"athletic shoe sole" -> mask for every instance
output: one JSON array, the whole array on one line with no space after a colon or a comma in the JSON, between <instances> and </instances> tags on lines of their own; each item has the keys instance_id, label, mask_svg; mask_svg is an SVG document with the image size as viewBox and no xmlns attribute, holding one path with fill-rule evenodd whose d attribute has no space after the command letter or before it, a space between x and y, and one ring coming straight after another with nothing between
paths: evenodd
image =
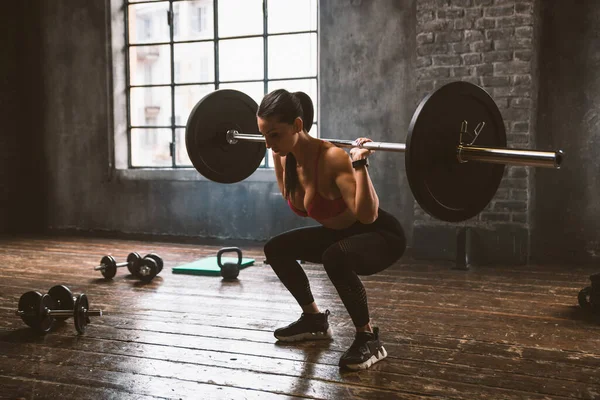
<instances>
[{"instance_id":1,"label":"athletic shoe sole","mask_svg":"<svg viewBox=\"0 0 600 400\"><path fill-rule=\"evenodd\" d=\"M278 340L286 342L292 342L306 340L323 340L332 338L332 329L328 328L327 332L305 332L300 334L289 336L280 336L274 335Z\"/></svg>"},{"instance_id":2,"label":"athletic shoe sole","mask_svg":"<svg viewBox=\"0 0 600 400\"><path fill-rule=\"evenodd\" d=\"M383 345L380 350L365 362L358 364L349 364L344 367L353 370L365 370L369 368L374 364L386 358L388 354Z\"/></svg>"}]
</instances>

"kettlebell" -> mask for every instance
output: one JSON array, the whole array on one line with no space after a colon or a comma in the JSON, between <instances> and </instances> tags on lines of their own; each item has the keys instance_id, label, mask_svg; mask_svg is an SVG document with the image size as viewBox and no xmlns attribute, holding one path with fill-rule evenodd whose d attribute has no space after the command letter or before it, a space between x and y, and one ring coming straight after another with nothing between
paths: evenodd
<instances>
[{"instance_id":1,"label":"kettlebell","mask_svg":"<svg viewBox=\"0 0 600 400\"><path fill-rule=\"evenodd\" d=\"M239 274L239 270L242 262L242 252L239 248L235 247L227 247L219 250L217 254L217 263L221 270L221 276L226 280L233 280L237 278ZM238 256L238 260L237 263L233 263L227 262L223 264L221 260L222 254L227 252L236 252Z\"/></svg>"}]
</instances>

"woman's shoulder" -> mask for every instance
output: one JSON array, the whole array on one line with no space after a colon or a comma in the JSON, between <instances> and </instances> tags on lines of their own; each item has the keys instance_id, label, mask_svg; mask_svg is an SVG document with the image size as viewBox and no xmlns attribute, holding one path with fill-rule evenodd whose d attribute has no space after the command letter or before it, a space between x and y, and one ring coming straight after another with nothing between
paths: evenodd
<instances>
[{"instance_id":1,"label":"woman's shoulder","mask_svg":"<svg viewBox=\"0 0 600 400\"><path fill-rule=\"evenodd\" d=\"M348 157L346 151L339 147L338 147L331 143L327 141L322 140L322 151L325 156L330 157L337 157L344 156Z\"/></svg>"},{"instance_id":2,"label":"woman's shoulder","mask_svg":"<svg viewBox=\"0 0 600 400\"><path fill-rule=\"evenodd\" d=\"M344 149L338 147L331 143L324 141L322 153L323 160L329 165L336 169L345 167L349 160L349 156Z\"/></svg>"}]
</instances>

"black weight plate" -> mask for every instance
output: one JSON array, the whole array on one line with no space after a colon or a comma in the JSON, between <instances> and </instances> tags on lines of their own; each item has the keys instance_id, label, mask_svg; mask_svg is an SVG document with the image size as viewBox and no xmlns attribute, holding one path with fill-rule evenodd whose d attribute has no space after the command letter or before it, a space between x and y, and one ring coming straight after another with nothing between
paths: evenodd
<instances>
[{"instance_id":1,"label":"black weight plate","mask_svg":"<svg viewBox=\"0 0 600 400\"><path fill-rule=\"evenodd\" d=\"M155 261L156 261L158 268L158 274L162 271L163 267L163 261L161 257L154 253L149 253L144 257L151 258Z\"/></svg>"},{"instance_id":2,"label":"black weight plate","mask_svg":"<svg viewBox=\"0 0 600 400\"><path fill-rule=\"evenodd\" d=\"M48 295L53 299L56 304L56 310L60 310L73 311L74 307L74 302L73 295L70 289L64 285L55 285L48 291ZM55 316L54 318L58 320L65 320L71 317Z\"/></svg>"},{"instance_id":3,"label":"black weight plate","mask_svg":"<svg viewBox=\"0 0 600 400\"><path fill-rule=\"evenodd\" d=\"M128 255L126 262L128 263L127 268L132 275L137 276L138 269L138 265L142 258L137 252L133 252Z\"/></svg>"},{"instance_id":4,"label":"black weight plate","mask_svg":"<svg viewBox=\"0 0 600 400\"><path fill-rule=\"evenodd\" d=\"M140 270L139 275L140 280L144 282L151 282L158 273L158 264L154 259L150 258L144 258L141 262Z\"/></svg>"},{"instance_id":5,"label":"black weight plate","mask_svg":"<svg viewBox=\"0 0 600 400\"><path fill-rule=\"evenodd\" d=\"M231 130L236 130L240 133L253 134L259 134L256 117L257 105L253 99L241 92L229 89L222 89L208 94L196 104L188 119L186 127L186 146L188 154L195 168L206 178L219 183L234 183L244 180L254 172L260 165L265 155L266 147L264 142L256 142L240 141L232 146L226 142L226 131Z\"/></svg>"},{"instance_id":6,"label":"black weight plate","mask_svg":"<svg viewBox=\"0 0 600 400\"><path fill-rule=\"evenodd\" d=\"M82 334L85 332L87 324L89 324L90 320L86 312L89 310L89 303L86 294L81 294L75 299L74 311L74 324L76 329L78 333Z\"/></svg>"},{"instance_id":7,"label":"black weight plate","mask_svg":"<svg viewBox=\"0 0 600 400\"><path fill-rule=\"evenodd\" d=\"M112 279L116 274L117 268L116 264L117 265L116 261L112 256L108 255L109 256L104 256L101 260L100 264L105 266L104 267L101 271L102 275L107 279Z\"/></svg>"},{"instance_id":8,"label":"black weight plate","mask_svg":"<svg viewBox=\"0 0 600 400\"><path fill-rule=\"evenodd\" d=\"M432 216L443 221L454 222L466 220L479 214L489 203L494 196L503 177L504 165L478 162L459 163L457 159L457 147L460 141L461 122L468 121L468 132L472 134L477 124L486 123L474 145L490 147L506 147L506 136L504 124L498 107L486 91L479 86L465 82L453 82L442 87L423 99L414 114L410 124L407 140L405 162L408 181L414 196L421 207ZM469 142L473 139L465 136L462 141Z\"/></svg>"},{"instance_id":9,"label":"black weight plate","mask_svg":"<svg viewBox=\"0 0 600 400\"><path fill-rule=\"evenodd\" d=\"M50 331L53 326L55 321L55 317L53 317L47 314L47 311L56 309L56 303L52 297L46 294L41 297L41 303L40 307L41 313L41 317L39 320L39 324L37 328L40 331L45 333Z\"/></svg>"},{"instance_id":10,"label":"black weight plate","mask_svg":"<svg viewBox=\"0 0 600 400\"><path fill-rule=\"evenodd\" d=\"M21 318L26 325L37 330L42 317L41 314L43 310L41 303L42 294L36 291L29 291L20 296L18 306L18 310L23 312L26 314L21 316Z\"/></svg>"}]
</instances>

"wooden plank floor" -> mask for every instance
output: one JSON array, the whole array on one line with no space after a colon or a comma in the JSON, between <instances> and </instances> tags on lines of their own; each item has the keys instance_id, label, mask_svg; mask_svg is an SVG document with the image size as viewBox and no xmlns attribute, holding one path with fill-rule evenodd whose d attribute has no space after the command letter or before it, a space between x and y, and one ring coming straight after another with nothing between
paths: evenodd
<instances>
[{"instance_id":1,"label":"wooden plank floor","mask_svg":"<svg viewBox=\"0 0 600 400\"><path fill-rule=\"evenodd\" d=\"M243 247L244 256L257 259L255 266L242 270L239 282L225 283L220 278L172 274L171 268L213 254L222 246L70 237L39 237L35 238L0 238L0 398L121 399L167 398L172 399L408 399L425 398L474 399L600 399L600 324L598 319L583 314L577 305L577 294L589 281L593 268L565 266L478 267L466 272L453 270L450 263L429 264L406 259L378 275L364 278L374 323L379 326L389 357L366 372L342 372L336 365L341 354L353 341L353 327L321 265L304 264L319 306L330 310L335 340L288 345L277 344L272 331L298 318L300 309L264 261L261 246ZM54 284L66 284L76 293L87 293L92 307L103 309L105 316L93 319L84 335L77 335L70 319L45 336L36 335L14 314L20 295L29 290L47 291ZM141 284L121 267L113 281L102 280L99 272L91 270L104 254L112 254L121 262L131 251L159 253L166 263L163 271L151 284Z\"/></svg>"}]
</instances>

